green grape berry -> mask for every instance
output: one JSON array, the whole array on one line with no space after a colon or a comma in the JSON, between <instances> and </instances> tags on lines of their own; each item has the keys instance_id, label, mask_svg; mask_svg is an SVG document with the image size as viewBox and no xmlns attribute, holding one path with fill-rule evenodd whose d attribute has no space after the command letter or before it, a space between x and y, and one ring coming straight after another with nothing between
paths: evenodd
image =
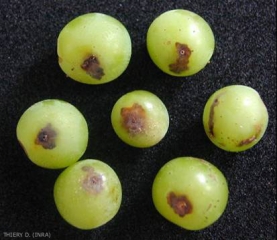
<instances>
[{"instance_id":1,"label":"green grape berry","mask_svg":"<svg viewBox=\"0 0 277 240\"><path fill-rule=\"evenodd\" d=\"M156 18L151 24L148 30L146 42L149 55L152 60L156 65L156 66L169 75L181 77L188 76L195 74L204 68L210 60L213 54L215 46L215 41L213 32L207 22L201 17L195 13L184 9L176 9L165 12Z\"/></svg>"},{"instance_id":2,"label":"green grape berry","mask_svg":"<svg viewBox=\"0 0 277 240\"><path fill-rule=\"evenodd\" d=\"M152 194L153 202L158 212L165 218L171 222L187 230L201 230L211 225L219 219L225 210L227 205L229 192L227 182L221 171L213 165L205 160L192 157L179 157L167 162L158 172L154 180L152 188Z\"/></svg>"},{"instance_id":3,"label":"green grape berry","mask_svg":"<svg viewBox=\"0 0 277 240\"><path fill-rule=\"evenodd\" d=\"M67 222L73 226L80 229L87 230L93 229L101 226L112 220L119 210L122 198L122 190L120 181L116 173L111 167L102 161L91 159L87 159L85 160L81 160L65 169L58 177L54 186L54 200L59 213L64 219Z\"/></svg>"},{"instance_id":4,"label":"green grape berry","mask_svg":"<svg viewBox=\"0 0 277 240\"><path fill-rule=\"evenodd\" d=\"M59 34L57 42L57 51L59 59L59 64L61 68L70 78L82 83L91 84L101 84L109 82L118 78L126 69L129 63L131 55L131 40L128 32L124 25L119 21L111 16L100 13L88 13L77 17L66 24Z\"/></svg>"},{"instance_id":5,"label":"green grape berry","mask_svg":"<svg viewBox=\"0 0 277 240\"><path fill-rule=\"evenodd\" d=\"M203 123L205 131L209 139L218 147L224 150L234 152L240 152L251 148L259 142L265 133L268 123L268 114L267 109L257 91L250 87L242 85L231 85L220 89L213 93L208 100L204 108L203 117Z\"/></svg>"},{"instance_id":6,"label":"green grape berry","mask_svg":"<svg viewBox=\"0 0 277 240\"><path fill-rule=\"evenodd\" d=\"M78 161L85 151L88 143L88 128L87 123L84 117L76 107L69 103L58 99L48 99L36 103L31 106L23 113L18 122L16 132L17 138L24 150L30 160L38 166L51 169L64 168L77 161Z\"/></svg>"},{"instance_id":7,"label":"green grape berry","mask_svg":"<svg viewBox=\"0 0 277 240\"><path fill-rule=\"evenodd\" d=\"M161 141L164 137L168 130L169 124L169 117L168 112L166 107L160 99L154 94L150 92L142 90L136 90L123 95L114 105L111 115L111 120L113 128L116 133L121 140L130 145L135 147L144 148L153 146Z\"/></svg>"}]
</instances>

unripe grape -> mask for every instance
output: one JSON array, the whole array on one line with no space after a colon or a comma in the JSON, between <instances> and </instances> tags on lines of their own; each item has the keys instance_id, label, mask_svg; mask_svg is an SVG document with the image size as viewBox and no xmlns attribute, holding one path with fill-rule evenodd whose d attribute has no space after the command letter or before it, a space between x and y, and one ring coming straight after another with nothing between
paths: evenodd
<instances>
[{"instance_id":1,"label":"unripe grape","mask_svg":"<svg viewBox=\"0 0 277 240\"><path fill-rule=\"evenodd\" d=\"M163 103L157 96L150 92L142 90L136 90L123 95L114 105L111 115L111 120L114 130L120 139L126 143L132 146L141 148L150 147L156 144L162 140L167 132L169 125L169 116L166 107Z\"/></svg>"},{"instance_id":2,"label":"unripe grape","mask_svg":"<svg viewBox=\"0 0 277 240\"><path fill-rule=\"evenodd\" d=\"M205 160L192 157L179 157L167 162L158 172L154 180L152 188L152 195L154 204L158 212L169 221L179 226L188 230L200 230L209 226L219 219L225 210L228 200L229 191L226 179L219 169Z\"/></svg>"},{"instance_id":3,"label":"unripe grape","mask_svg":"<svg viewBox=\"0 0 277 240\"><path fill-rule=\"evenodd\" d=\"M204 108L203 117L203 122L205 131L209 139L218 147L226 151L237 152L243 151L249 149L258 143L265 133L268 123L268 114L267 109L258 92L250 87L242 85L232 85L225 87L218 90L210 96Z\"/></svg>"},{"instance_id":4,"label":"unripe grape","mask_svg":"<svg viewBox=\"0 0 277 240\"><path fill-rule=\"evenodd\" d=\"M66 168L58 177L54 186L54 198L56 206L60 214L68 223L77 228L87 230L99 227L105 224L114 218L120 208L122 196L122 190L120 181L114 170L107 164L101 161L93 159L85 159L87 160L82 160Z\"/></svg>"},{"instance_id":5,"label":"unripe grape","mask_svg":"<svg viewBox=\"0 0 277 240\"><path fill-rule=\"evenodd\" d=\"M62 168L66 167L79 160L85 151L88 143L88 126L84 117L78 109L70 103L56 99L47 99L34 104L23 113L18 122L16 132L18 140L25 151L28 157L32 162L41 167L53 169Z\"/></svg>"},{"instance_id":6,"label":"unripe grape","mask_svg":"<svg viewBox=\"0 0 277 240\"><path fill-rule=\"evenodd\" d=\"M165 12L156 18L151 24L147 33L147 47L150 57L157 66L159 68L166 73L171 75L181 77L193 75L201 70L206 66L213 54L215 45L214 35L208 23L201 17L195 13L187 10L177 9Z\"/></svg>"},{"instance_id":7,"label":"unripe grape","mask_svg":"<svg viewBox=\"0 0 277 240\"><path fill-rule=\"evenodd\" d=\"M128 32L124 25L116 19L108 15L100 13L88 13L75 18L65 25L58 37L57 46L57 51L59 59L59 64L62 70L71 78L77 81L88 84L101 84L109 82L119 77L126 69L129 63L131 55L131 40Z\"/></svg>"}]
</instances>

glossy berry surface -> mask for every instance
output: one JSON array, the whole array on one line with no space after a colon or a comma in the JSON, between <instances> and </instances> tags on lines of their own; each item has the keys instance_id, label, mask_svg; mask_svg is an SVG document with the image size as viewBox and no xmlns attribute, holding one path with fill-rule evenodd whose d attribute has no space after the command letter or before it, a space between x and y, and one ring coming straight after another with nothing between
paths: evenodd
<instances>
[{"instance_id":1,"label":"glossy berry surface","mask_svg":"<svg viewBox=\"0 0 277 240\"><path fill-rule=\"evenodd\" d=\"M122 196L122 190L120 181L114 170L108 165L102 161L91 159L84 159L86 160L81 160L65 169L58 177L54 186L54 198L57 209L61 215L68 223L77 228L87 230L99 227L105 224L114 218L120 208Z\"/></svg>"},{"instance_id":2,"label":"glossy berry surface","mask_svg":"<svg viewBox=\"0 0 277 240\"><path fill-rule=\"evenodd\" d=\"M215 40L213 32L210 26L202 17L195 13L184 9L175 9L163 13L156 18L151 24L148 30L146 42L149 55L152 60L156 65L156 66L169 75L181 77L188 76L195 74L204 68L209 62L213 54L215 46Z\"/></svg>"},{"instance_id":3,"label":"glossy berry surface","mask_svg":"<svg viewBox=\"0 0 277 240\"><path fill-rule=\"evenodd\" d=\"M136 147L144 148L153 146L160 142L164 137L168 131L169 123L169 117L167 109L163 102L154 94L148 91L142 90L136 90L125 94L117 100L112 110L111 116L111 120L113 128L116 133L121 140L130 145Z\"/></svg>"},{"instance_id":4,"label":"glossy berry surface","mask_svg":"<svg viewBox=\"0 0 277 240\"><path fill-rule=\"evenodd\" d=\"M75 162L78 161L85 151L88 143L88 125L83 115L76 107L69 103L58 99L47 99L36 103L31 106L23 113L18 122L16 132L17 138L28 157L32 162L41 167L53 169L66 167Z\"/></svg>"},{"instance_id":5,"label":"glossy berry surface","mask_svg":"<svg viewBox=\"0 0 277 240\"><path fill-rule=\"evenodd\" d=\"M216 167L210 163L202 159L191 157L178 157L164 164L155 177L152 188L152 196L154 204L157 210L164 218L177 225L188 230L200 230L209 226L219 219L225 210L227 205L229 192L227 182L221 171Z\"/></svg>"},{"instance_id":6,"label":"glossy berry surface","mask_svg":"<svg viewBox=\"0 0 277 240\"><path fill-rule=\"evenodd\" d=\"M61 31L58 37L57 44L57 52L59 59L59 65L66 75L79 82L90 84L101 84L109 82L118 78L126 69L129 63L131 55L131 40L128 32L124 25L118 20L111 16L101 13L88 13L79 16L67 23Z\"/></svg>"},{"instance_id":7,"label":"glossy berry surface","mask_svg":"<svg viewBox=\"0 0 277 240\"><path fill-rule=\"evenodd\" d=\"M205 131L209 139L218 147L224 150L234 152L240 152L251 148L259 142L263 136L267 128L268 122L268 111L258 92L250 87L242 85L231 85L220 89L213 93L208 100L204 108L203 115L203 123Z\"/></svg>"}]
</instances>

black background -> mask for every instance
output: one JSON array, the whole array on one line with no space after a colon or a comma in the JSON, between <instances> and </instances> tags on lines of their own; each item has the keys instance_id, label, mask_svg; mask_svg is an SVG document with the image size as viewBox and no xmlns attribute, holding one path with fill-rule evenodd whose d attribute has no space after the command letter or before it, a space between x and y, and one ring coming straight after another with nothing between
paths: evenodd
<instances>
[{"instance_id":1,"label":"black background","mask_svg":"<svg viewBox=\"0 0 277 240\"><path fill-rule=\"evenodd\" d=\"M100 1L10 0L1 0L0 7L0 148L0 239L5 239L6 233L25 232L31 233L41 232L51 234L51 239L140 239L144 240L185 239L276 239L276 185L275 181L276 167L276 36L276 0L238 0L218 1L214 0L162 1L124 1L104 0ZM57 212L53 199L53 186L57 176L63 170L49 170L38 167L28 160L17 142L15 131L18 119L25 110L34 103L47 98L58 98L72 103L83 113L89 125L90 133L89 145L82 159L89 158L99 159L107 163L117 172L123 186L123 200L120 210L114 219L98 229L87 231L76 229L65 222ZM225 175L228 181L230 194L228 205L222 217L213 226L201 231L187 231L170 223L158 214L153 205L151 197L151 189L153 180L160 167L168 161L179 156L192 156L206 159L218 167ZM56 40L60 31L66 23L77 16L89 12L100 12L108 14L120 20L127 28L132 39L132 58L126 71L115 81L102 85L92 86L79 83L67 78L58 66L56 50ZM147 54L145 40L148 27L155 17L164 12L176 8L182 8L196 12L208 22L213 30L216 40L216 48L210 64L196 75L185 78L178 78L167 75L156 68ZM209 96L218 89L231 84L241 84L250 86L259 92L269 112L269 124L263 139L250 150L239 153L229 153L215 147L206 137L201 122L203 108ZM137 149L124 144L115 134L110 123L110 113L114 103L123 94L136 89L148 90L159 96L167 107L170 115L170 126L166 137L156 146L146 149Z\"/></svg>"}]
</instances>

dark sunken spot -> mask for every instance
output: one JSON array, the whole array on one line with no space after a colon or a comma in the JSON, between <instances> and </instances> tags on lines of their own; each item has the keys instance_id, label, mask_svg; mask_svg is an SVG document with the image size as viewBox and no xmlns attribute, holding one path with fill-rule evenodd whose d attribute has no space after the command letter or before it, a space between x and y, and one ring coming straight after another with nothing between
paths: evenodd
<instances>
[{"instance_id":1,"label":"dark sunken spot","mask_svg":"<svg viewBox=\"0 0 277 240\"><path fill-rule=\"evenodd\" d=\"M103 70L104 69L100 67L100 64L98 60L95 56L94 57L93 55L84 60L84 61L81 66L81 68L87 72L90 76L96 79L101 80L101 78L105 75Z\"/></svg>"},{"instance_id":2,"label":"dark sunken spot","mask_svg":"<svg viewBox=\"0 0 277 240\"><path fill-rule=\"evenodd\" d=\"M50 123L48 123L47 126L40 130L35 140L35 144L40 145L45 149L52 149L56 147L55 140L57 134L55 130L52 127Z\"/></svg>"},{"instance_id":3,"label":"dark sunken spot","mask_svg":"<svg viewBox=\"0 0 277 240\"><path fill-rule=\"evenodd\" d=\"M145 111L142 107L142 106L136 103L134 103L132 107L126 107L121 109L122 122L122 126L131 134L136 134L142 132L145 126L145 121L146 115Z\"/></svg>"},{"instance_id":4,"label":"dark sunken spot","mask_svg":"<svg viewBox=\"0 0 277 240\"><path fill-rule=\"evenodd\" d=\"M183 195L177 196L174 192L170 192L167 197L167 202L174 211L177 214L181 217L183 217L187 214L191 213L192 211L192 205L185 195Z\"/></svg>"},{"instance_id":5,"label":"dark sunken spot","mask_svg":"<svg viewBox=\"0 0 277 240\"><path fill-rule=\"evenodd\" d=\"M83 189L90 193L95 194L96 194L100 193L103 189L103 179L102 175L96 172L95 172L94 168L93 168L89 166L83 166L82 169L83 171L87 172L87 173L82 183L82 185Z\"/></svg>"},{"instance_id":6,"label":"dark sunken spot","mask_svg":"<svg viewBox=\"0 0 277 240\"><path fill-rule=\"evenodd\" d=\"M175 45L178 54L178 58L177 58L175 63L169 65L169 67L170 71L171 71L178 74L182 72L183 71L188 69L189 58L191 54L191 50L189 48L186 44L183 44L176 42Z\"/></svg>"}]
</instances>

